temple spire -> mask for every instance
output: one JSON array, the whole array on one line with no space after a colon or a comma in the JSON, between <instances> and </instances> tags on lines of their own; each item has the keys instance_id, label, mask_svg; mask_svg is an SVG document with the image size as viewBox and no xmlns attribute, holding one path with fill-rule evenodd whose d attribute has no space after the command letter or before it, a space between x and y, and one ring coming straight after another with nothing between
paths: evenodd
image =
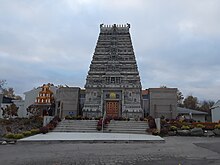
<instances>
[{"instance_id":1,"label":"temple spire","mask_svg":"<svg viewBox=\"0 0 220 165\"><path fill-rule=\"evenodd\" d=\"M126 24L120 25L117 24L109 25L100 24L100 32L95 50L86 81L85 87L86 89L86 96L85 105L83 109L83 115L96 116L101 116L105 112L109 112L108 115L113 116L124 116L126 111L126 115L131 115L131 117L138 116L142 116L141 101L141 85L140 78L137 65L129 31L130 27L130 24ZM117 113L111 113L110 109L115 110ZM114 95L115 99L110 98Z\"/></svg>"}]
</instances>

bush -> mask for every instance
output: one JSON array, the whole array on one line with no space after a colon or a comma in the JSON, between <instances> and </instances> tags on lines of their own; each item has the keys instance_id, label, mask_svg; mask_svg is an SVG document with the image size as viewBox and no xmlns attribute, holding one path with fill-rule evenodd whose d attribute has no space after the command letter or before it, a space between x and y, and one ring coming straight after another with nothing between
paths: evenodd
<instances>
[{"instance_id":1,"label":"bush","mask_svg":"<svg viewBox=\"0 0 220 165\"><path fill-rule=\"evenodd\" d=\"M66 120L71 120L72 118L72 117L68 115L66 116L65 117Z\"/></svg>"},{"instance_id":2,"label":"bush","mask_svg":"<svg viewBox=\"0 0 220 165\"><path fill-rule=\"evenodd\" d=\"M46 134L47 132L48 134L49 129L45 126L40 128L40 133Z\"/></svg>"},{"instance_id":3,"label":"bush","mask_svg":"<svg viewBox=\"0 0 220 165\"><path fill-rule=\"evenodd\" d=\"M6 127L7 132L12 132L12 131L11 127L7 126Z\"/></svg>"},{"instance_id":4,"label":"bush","mask_svg":"<svg viewBox=\"0 0 220 165\"><path fill-rule=\"evenodd\" d=\"M105 118L104 123L105 124L109 124L110 123L110 119L109 118Z\"/></svg>"},{"instance_id":5,"label":"bush","mask_svg":"<svg viewBox=\"0 0 220 165\"><path fill-rule=\"evenodd\" d=\"M10 134L6 134L5 137L9 139L14 139L14 134L12 133L8 133Z\"/></svg>"},{"instance_id":6,"label":"bush","mask_svg":"<svg viewBox=\"0 0 220 165\"><path fill-rule=\"evenodd\" d=\"M57 120L51 120L49 124L53 125L55 128L57 126L58 122Z\"/></svg>"},{"instance_id":7,"label":"bush","mask_svg":"<svg viewBox=\"0 0 220 165\"><path fill-rule=\"evenodd\" d=\"M95 120L99 120L103 117L95 117Z\"/></svg>"},{"instance_id":8,"label":"bush","mask_svg":"<svg viewBox=\"0 0 220 165\"><path fill-rule=\"evenodd\" d=\"M7 119L1 119L1 124L4 125L8 125L12 124L12 121Z\"/></svg>"},{"instance_id":9,"label":"bush","mask_svg":"<svg viewBox=\"0 0 220 165\"><path fill-rule=\"evenodd\" d=\"M175 126L171 126L170 129L172 131L177 131L177 127Z\"/></svg>"},{"instance_id":10,"label":"bush","mask_svg":"<svg viewBox=\"0 0 220 165\"><path fill-rule=\"evenodd\" d=\"M152 135L159 135L159 133L157 129L153 129L152 131Z\"/></svg>"},{"instance_id":11,"label":"bush","mask_svg":"<svg viewBox=\"0 0 220 165\"><path fill-rule=\"evenodd\" d=\"M32 134L32 132L30 131L26 131L22 133L24 136L31 136Z\"/></svg>"},{"instance_id":12,"label":"bush","mask_svg":"<svg viewBox=\"0 0 220 165\"><path fill-rule=\"evenodd\" d=\"M166 126L167 124L166 120L162 119L160 120L161 126Z\"/></svg>"},{"instance_id":13,"label":"bush","mask_svg":"<svg viewBox=\"0 0 220 165\"><path fill-rule=\"evenodd\" d=\"M199 123L196 122L192 123L196 128L198 124L199 125L200 123L200 125L204 125L204 128L203 129L209 130L213 130L215 127L216 123L208 122L203 122Z\"/></svg>"},{"instance_id":14,"label":"bush","mask_svg":"<svg viewBox=\"0 0 220 165\"><path fill-rule=\"evenodd\" d=\"M189 126L183 125L181 128L181 130L189 130L191 128Z\"/></svg>"},{"instance_id":15,"label":"bush","mask_svg":"<svg viewBox=\"0 0 220 165\"><path fill-rule=\"evenodd\" d=\"M192 125L188 125L190 128L191 129L195 128L197 126L190 124Z\"/></svg>"},{"instance_id":16,"label":"bush","mask_svg":"<svg viewBox=\"0 0 220 165\"><path fill-rule=\"evenodd\" d=\"M202 124L198 124L197 123L196 128L202 128L202 129L206 127Z\"/></svg>"},{"instance_id":17,"label":"bush","mask_svg":"<svg viewBox=\"0 0 220 165\"><path fill-rule=\"evenodd\" d=\"M82 120L82 116L79 115L79 117L78 115L76 119L78 120Z\"/></svg>"},{"instance_id":18,"label":"bush","mask_svg":"<svg viewBox=\"0 0 220 165\"><path fill-rule=\"evenodd\" d=\"M113 120L119 120L119 117L115 116L114 115Z\"/></svg>"},{"instance_id":19,"label":"bush","mask_svg":"<svg viewBox=\"0 0 220 165\"><path fill-rule=\"evenodd\" d=\"M168 122L171 120L167 118L166 117L165 121Z\"/></svg>"},{"instance_id":20,"label":"bush","mask_svg":"<svg viewBox=\"0 0 220 165\"><path fill-rule=\"evenodd\" d=\"M30 118L31 120L31 122L38 123L42 123L43 125L43 117L41 116L34 116Z\"/></svg>"},{"instance_id":21,"label":"bush","mask_svg":"<svg viewBox=\"0 0 220 165\"><path fill-rule=\"evenodd\" d=\"M102 126L102 119L99 119L98 123L97 121L97 126Z\"/></svg>"},{"instance_id":22,"label":"bush","mask_svg":"<svg viewBox=\"0 0 220 165\"><path fill-rule=\"evenodd\" d=\"M205 125L205 129L208 130L214 130L215 126L213 125Z\"/></svg>"},{"instance_id":23,"label":"bush","mask_svg":"<svg viewBox=\"0 0 220 165\"><path fill-rule=\"evenodd\" d=\"M40 133L40 130L38 129L31 129L30 132L31 130L31 134L36 134Z\"/></svg>"},{"instance_id":24,"label":"bush","mask_svg":"<svg viewBox=\"0 0 220 165\"><path fill-rule=\"evenodd\" d=\"M184 125L186 125L186 123L181 122L177 120L171 119L169 123L169 124L177 127L178 128L180 128Z\"/></svg>"},{"instance_id":25,"label":"bush","mask_svg":"<svg viewBox=\"0 0 220 165\"><path fill-rule=\"evenodd\" d=\"M161 128L160 133L160 135L167 135L169 130L167 129L169 128Z\"/></svg>"},{"instance_id":26,"label":"bush","mask_svg":"<svg viewBox=\"0 0 220 165\"><path fill-rule=\"evenodd\" d=\"M123 117L119 117L119 119L118 117L119 121L125 121L127 119Z\"/></svg>"},{"instance_id":27,"label":"bush","mask_svg":"<svg viewBox=\"0 0 220 165\"><path fill-rule=\"evenodd\" d=\"M30 125L31 123L30 119L24 119L23 122L24 125Z\"/></svg>"},{"instance_id":28,"label":"bush","mask_svg":"<svg viewBox=\"0 0 220 165\"><path fill-rule=\"evenodd\" d=\"M220 124L216 125L215 124L215 129L220 129Z\"/></svg>"},{"instance_id":29,"label":"bush","mask_svg":"<svg viewBox=\"0 0 220 165\"><path fill-rule=\"evenodd\" d=\"M87 120L92 120L92 118L85 116L84 119ZM96 120L96 119L95 118L95 120Z\"/></svg>"},{"instance_id":30,"label":"bush","mask_svg":"<svg viewBox=\"0 0 220 165\"><path fill-rule=\"evenodd\" d=\"M144 118L144 121L148 121L148 119L146 118Z\"/></svg>"},{"instance_id":31,"label":"bush","mask_svg":"<svg viewBox=\"0 0 220 165\"><path fill-rule=\"evenodd\" d=\"M53 130L54 129L54 125L50 123L46 126L49 130Z\"/></svg>"},{"instance_id":32,"label":"bush","mask_svg":"<svg viewBox=\"0 0 220 165\"><path fill-rule=\"evenodd\" d=\"M156 128L156 124L154 119L149 119L148 122L149 128L152 128L150 129L155 128Z\"/></svg>"},{"instance_id":33,"label":"bush","mask_svg":"<svg viewBox=\"0 0 220 165\"><path fill-rule=\"evenodd\" d=\"M57 116L56 115L53 119L53 121L61 122L61 119Z\"/></svg>"},{"instance_id":34,"label":"bush","mask_svg":"<svg viewBox=\"0 0 220 165\"><path fill-rule=\"evenodd\" d=\"M24 135L19 133L18 134L14 134L14 139L19 139L24 138Z\"/></svg>"},{"instance_id":35,"label":"bush","mask_svg":"<svg viewBox=\"0 0 220 165\"><path fill-rule=\"evenodd\" d=\"M102 130L102 126L98 125L97 128L98 131L101 131Z\"/></svg>"}]
</instances>

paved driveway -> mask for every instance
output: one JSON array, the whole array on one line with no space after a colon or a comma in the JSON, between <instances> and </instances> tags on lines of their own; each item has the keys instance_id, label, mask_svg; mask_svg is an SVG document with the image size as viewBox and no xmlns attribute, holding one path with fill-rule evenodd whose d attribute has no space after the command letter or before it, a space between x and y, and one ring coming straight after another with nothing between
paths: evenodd
<instances>
[{"instance_id":1,"label":"paved driveway","mask_svg":"<svg viewBox=\"0 0 220 165\"><path fill-rule=\"evenodd\" d=\"M15 164L30 165L56 165L83 164L87 165L96 164L124 164L122 165L134 164L147 165L145 164L178 165L188 165L192 164L207 165L220 165L220 138L194 137L165 137L166 143L53 143L49 144L39 143L29 144L31 143L25 143L13 145L0 145L0 164L3 165Z\"/></svg>"}]
</instances>

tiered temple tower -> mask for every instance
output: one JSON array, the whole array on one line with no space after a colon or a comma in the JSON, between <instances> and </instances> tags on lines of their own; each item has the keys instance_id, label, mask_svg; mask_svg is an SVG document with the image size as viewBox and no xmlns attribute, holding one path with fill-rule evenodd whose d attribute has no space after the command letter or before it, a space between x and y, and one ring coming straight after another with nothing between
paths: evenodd
<instances>
[{"instance_id":1,"label":"tiered temple tower","mask_svg":"<svg viewBox=\"0 0 220 165\"><path fill-rule=\"evenodd\" d=\"M108 25L100 24L100 32L95 50L88 74L85 85L86 91L86 97L84 106L83 111L83 116L96 117L102 116L105 112L107 116L118 117L143 117L143 111L141 107L141 85L140 78L135 57L130 34L129 30L130 28L130 24L122 25Z\"/></svg>"}]
</instances>

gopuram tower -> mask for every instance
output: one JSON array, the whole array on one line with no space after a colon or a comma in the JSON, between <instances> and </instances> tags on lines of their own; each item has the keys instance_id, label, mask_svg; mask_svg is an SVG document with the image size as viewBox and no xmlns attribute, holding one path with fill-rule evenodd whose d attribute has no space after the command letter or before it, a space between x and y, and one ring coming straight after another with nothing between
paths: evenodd
<instances>
[{"instance_id":1,"label":"gopuram tower","mask_svg":"<svg viewBox=\"0 0 220 165\"><path fill-rule=\"evenodd\" d=\"M86 81L85 87L86 91L86 95L85 102L83 110L83 116L94 117L104 116L105 112L107 116L116 117L143 117L143 111L141 107L141 85L140 78L135 57L130 34L129 30L130 28L130 24L122 25L108 25L100 24L100 32L97 43L88 74Z\"/></svg>"}]
</instances>

